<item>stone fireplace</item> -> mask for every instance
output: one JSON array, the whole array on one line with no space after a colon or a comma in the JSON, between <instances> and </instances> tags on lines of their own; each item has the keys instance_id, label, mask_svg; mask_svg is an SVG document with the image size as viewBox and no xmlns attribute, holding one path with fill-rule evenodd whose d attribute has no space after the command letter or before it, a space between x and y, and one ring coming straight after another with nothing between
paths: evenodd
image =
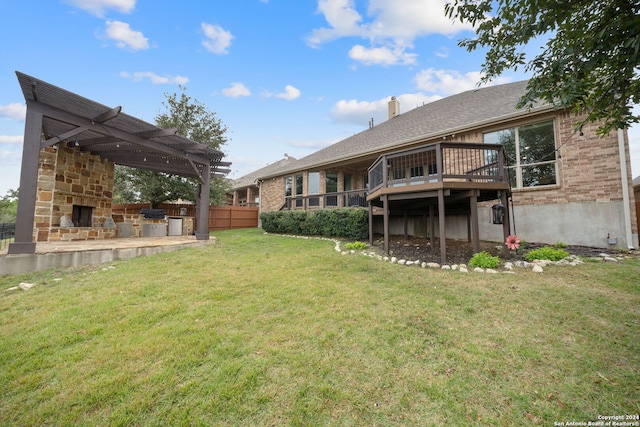
<instances>
[{"instance_id":1,"label":"stone fireplace","mask_svg":"<svg viewBox=\"0 0 640 427\"><path fill-rule=\"evenodd\" d=\"M75 205L75 203L72 207L72 215L71 219L74 226L77 227L92 227L92 219L93 211L94 207L90 206Z\"/></svg>"},{"instance_id":2,"label":"stone fireplace","mask_svg":"<svg viewBox=\"0 0 640 427\"><path fill-rule=\"evenodd\" d=\"M81 151L76 147L69 147L61 143L56 146L44 148L40 154L34 227L34 241L89 240L105 239L116 237L117 229L112 219L112 203L114 179L114 164L106 159Z\"/></svg>"}]
</instances>

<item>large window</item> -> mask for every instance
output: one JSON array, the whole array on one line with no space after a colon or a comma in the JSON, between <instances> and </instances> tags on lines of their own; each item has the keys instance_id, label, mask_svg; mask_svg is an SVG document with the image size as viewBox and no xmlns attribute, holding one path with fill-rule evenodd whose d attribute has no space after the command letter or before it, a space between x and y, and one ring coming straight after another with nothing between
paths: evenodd
<instances>
[{"instance_id":1,"label":"large window","mask_svg":"<svg viewBox=\"0 0 640 427\"><path fill-rule=\"evenodd\" d=\"M319 172L309 172L308 177L308 194L319 194L320 192L320 179Z\"/></svg>"},{"instance_id":2,"label":"large window","mask_svg":"<svg viewBox=\"0 0 640 427\"><path fill-rule=\"evenodd\" d=\"M325 185L325 193L331 193L338 192L338 173L336 172L326 172Z\"/></svg>"},{"instance_id":3,"label":"large window","mask_svg":"<svg viewBox=\"0 0 640 427\"><path fill-rule=\"evenodd\" d=\"M547 121L539 123L512 128L484 134L484 142L503 145L507 159L507 165L511 186L515 188L523 188L557 184L557 160L553 121Z\"/></svg>"}]
</instances>

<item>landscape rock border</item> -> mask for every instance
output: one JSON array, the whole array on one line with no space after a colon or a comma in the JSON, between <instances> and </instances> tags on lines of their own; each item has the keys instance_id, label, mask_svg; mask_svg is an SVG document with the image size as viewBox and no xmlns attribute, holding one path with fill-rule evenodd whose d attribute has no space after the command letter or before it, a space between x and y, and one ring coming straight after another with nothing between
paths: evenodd
<instances>
[{"instance_id":1,"label":"landscape rock border","mask_svg":"<svg viewBox=\"0 0 640 427\"><path fill-rule=\"evenodd\" d=\"M505 262L500 270L487 268L485 269L477 267L470 270L466 264L446 264L442 265L434 262L423 262L420 260L413 260L401 259L391 256L381 255L373 251L361 250L342 250L341 245L342 241L337 239L313 236L306 236L282 234L275 234L264 232L264 234L269 234L294 238L323 240L333 242L335 251L344 256L358 254L381 261L402 266L416 266L423 268L457 271L463 273L468 273L472 272L490 274L516 274L516 268L530 269L534 273L543 273L546 266L579 266L586 262L577 255L570 255L565 259L558 261L542 260ZM614 262L624 261L623 257L617 257L611 254L602 252L596 257L590 257L585 259L592 262Z\"/></svg>"}]
</instances>

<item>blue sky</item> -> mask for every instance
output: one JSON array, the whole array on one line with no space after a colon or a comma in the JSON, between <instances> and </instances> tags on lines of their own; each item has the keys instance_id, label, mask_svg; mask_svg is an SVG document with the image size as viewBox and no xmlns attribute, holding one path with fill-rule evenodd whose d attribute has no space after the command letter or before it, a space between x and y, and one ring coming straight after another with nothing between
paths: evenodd
<instances>
[{"instance_id":1,"label":"blue sky","mask_svg":"<svg viewBox=\"0 0 640 427\"><path fill-rule=\"evenodd\" d=\"M449 21L444 15L444 0L212 0L208 1L134 0L20 0L3 4L0 33L0 196L19 185L25 105L14 71L20 71L111 107L122 106L125 113L153 123L167 94L179 93L178 84L186 88L186 94L200 101L228 127L229 142L223 147L235 178L284 158L285 153L298 159L367 128L372 117L376 124L386 120L388 99L396 95L404 112L431 101L477 87L484 53L469 53L457 46L458 39L471 36L470 27ZM629 130L633 176L640 175L640 126ZM526 74L513 72L503 75L496 83L526 79Z\"/></svg>"}]
</instances>

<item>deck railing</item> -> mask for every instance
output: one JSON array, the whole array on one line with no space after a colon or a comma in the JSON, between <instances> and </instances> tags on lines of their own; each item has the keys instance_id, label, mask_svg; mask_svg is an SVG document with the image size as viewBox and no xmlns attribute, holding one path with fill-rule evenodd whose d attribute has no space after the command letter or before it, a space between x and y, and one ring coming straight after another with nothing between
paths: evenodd
<instances>
[{"instance_id":1,"label":"deck railing","mask_svg":"<svg viewBox=\"0 0 640 427\"><path fill-rule=\"evenodd\" d=\"M454 143L436 143L417 148L381 155L368 170L369 182L369 192L372 193L381 188L394 187L451 181L478 182L507 182L508 178L506 173L503 146L498 144Z\"/></svg>"},{"instance_id":2,"label":"deck railing","mask_svg":"<svg viewBox=\"0 0 640 427\"><path fill-rule=\"evenodd\" d=\"M367 189L361 189L359 190L354 190L321 194L302 196L287 197L281 210L288 210L299 209L303 210L317 208L332 208L355 207L367 207L366 199Z\"/></svg>"}]
</instances>

